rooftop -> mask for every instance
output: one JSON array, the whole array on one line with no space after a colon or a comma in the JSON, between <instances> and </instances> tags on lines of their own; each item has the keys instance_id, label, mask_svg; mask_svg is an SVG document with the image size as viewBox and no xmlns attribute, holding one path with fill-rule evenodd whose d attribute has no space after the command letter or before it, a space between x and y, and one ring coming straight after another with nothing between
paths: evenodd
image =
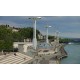
<instances>
[{"instance_id":1,"label":"rooftop","mask_svg":"<svg viewBox=\"0 0 80 80\"><path fill-rule=\"evenodd\" d=\"M32 59L32 57L26 55L21 53L10 53L12 54L0 55L0 64L22 64L26 63Z\"/></svg>"}]
</instances>

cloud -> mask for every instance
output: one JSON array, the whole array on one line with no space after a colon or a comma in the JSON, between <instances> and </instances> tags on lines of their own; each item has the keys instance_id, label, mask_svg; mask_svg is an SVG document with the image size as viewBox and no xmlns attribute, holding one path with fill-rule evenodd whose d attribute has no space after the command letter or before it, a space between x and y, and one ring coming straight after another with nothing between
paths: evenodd
<instances>
[{"instance_id":1,"label":"cloud","mask_svg":"<svg viewBox=\"0 0 80 80\"><path fill-rule=\"evenodd\" d=\"M63 33L61 33L61 36L68 37L78 37L79 39L80 35L80 16L40 16L43 18L41 20L37 20L37 29L38 29L44 34L46 34L46 30L45 30L44 26L49 25L53 27L50 29L49 30L49 34L53 35L55 30L57 30ZM33 17L31 16L0 16L0 24L8 24L12 26L21 27L25 27L29 26L32 27L33 25L33 21L28 19L29 17ZM54 27L55 25L55 29Z\"/></svg>"},{"instance_id":2,"label":"cloud","mask_svg":"<svg viewBox=\"0 0 80 80\"><path fill-rule=\"evenodd\" d=\"M80 38L80 33L76 33L67 32L63 33L60 33L60 36L63 37L75 38Z\"/></svg>"}]
</instances>

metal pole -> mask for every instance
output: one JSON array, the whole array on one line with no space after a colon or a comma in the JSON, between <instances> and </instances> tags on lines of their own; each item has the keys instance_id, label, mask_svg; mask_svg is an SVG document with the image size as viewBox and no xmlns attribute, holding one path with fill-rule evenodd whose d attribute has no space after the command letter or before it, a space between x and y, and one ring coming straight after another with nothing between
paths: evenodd
<instances>
[{"instance_id":1,"label":"metal pole","mask_svg":"<svg viewBox=\"0 0 80 80\"><path fill-rule=\"evenodd\" d=\"M36 18L34 21L34 27L33 31L34 29L33 34L33 44L35 51L36 49L37 44L36 33Z\"/></svg>"},{"instance_id":2,"label":"metal pole","mask_svg":"<svg viewBox=\"0 0 80 80\"><path fill-rule=\"evenodd\" d=\"M37 19L41 19L41 17L35 17L31 18L28 19L32 19L34 21L33 28L33 47L36 51L37 46L37 42L36 35L36 23Z\"/></svg>"},{"instance_id":3,"label":"metal pole","mask_svg":"<svg viewBox=\"0 0 80 80\"><path fill-rule=\"evenodd\" d=\"M59 32L57 30L57 43L59 43Z\"/></svg>"},{"instance_id":4,"label":"metal pole","mask_svg":"<svg viewBox=\"0 0 80 80\"><path fill-rule=\"evenodd\" d=\"M49 43L48 36L48 27L45 29L47 29L46 38L46 43Z\"/></svg>"},{"instance_id":5,"label":"metal pole","mask_svg":"<svg viewBox=\"0 0 80 80\"><path fill-rule=\"evenodd\" d=\"M59 37L60 32L58 32L58 45L59 43L59 39L60 35Z\"/></svg>"}]
</instances>

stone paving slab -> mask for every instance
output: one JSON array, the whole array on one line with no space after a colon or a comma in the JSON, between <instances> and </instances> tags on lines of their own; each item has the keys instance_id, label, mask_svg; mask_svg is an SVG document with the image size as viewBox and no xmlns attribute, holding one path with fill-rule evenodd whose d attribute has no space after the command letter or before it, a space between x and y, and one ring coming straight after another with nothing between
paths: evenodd
<instances>
[{"instance_id":1,"label":"stone paving slab","mask_svg":"<svg viewBox=\"0 0 80 80\"><path fill-rule=\"evenodd\" d=\"M16 56L14 54L11 54L7 56L7 55L0 55L0 59L2 59L2 60L0 60L0 64L22 64L32 59L32 57L26 55L21 53L16 53ZM2 58L3 58L3 59Z\"/></svg>"}]
</instances>

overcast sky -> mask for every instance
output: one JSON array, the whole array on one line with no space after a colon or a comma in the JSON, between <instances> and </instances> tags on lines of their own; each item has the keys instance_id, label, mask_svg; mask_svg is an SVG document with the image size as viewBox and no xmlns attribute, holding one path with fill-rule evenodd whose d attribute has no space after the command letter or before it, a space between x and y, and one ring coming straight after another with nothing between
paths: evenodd
<instances>
[{"instance_id":1,"label":"overcast sky","mask_svg":"<svg viewBox=\"0 0 80 80\"><path fill-rule=\"evenodd\" d=\"M54 33L57 29L60 33L60 36L63 37L79 38L80 38L80 16L73 16L75 17L71 16L42 16L42 19L41 20L37 20L37 29L38 29L42 32L40 33L46 34L46 29L44 27L47 25L49 25L53 27L49 28L49 33L50 35L54 35ZM28 19L29 16L0 16L0 24L8 24L12 26L19 27L33 27L33 21Z\"/></svg>"}]
</instances>

